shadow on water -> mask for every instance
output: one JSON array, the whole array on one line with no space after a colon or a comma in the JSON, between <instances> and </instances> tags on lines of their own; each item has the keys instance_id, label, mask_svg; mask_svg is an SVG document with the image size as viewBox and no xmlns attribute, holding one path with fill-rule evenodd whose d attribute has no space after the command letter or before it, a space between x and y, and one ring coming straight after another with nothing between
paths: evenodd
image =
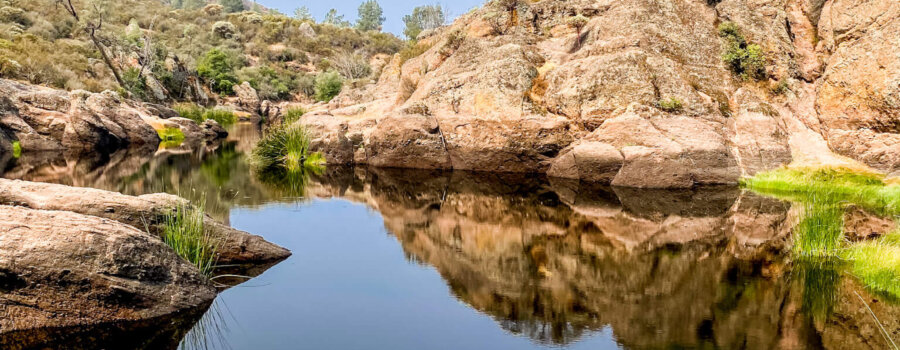
<instances>
[{"instance_id":1,"label":"shadow on water","mask_svg":"<svg viewBox=\"0 0 900 350\"><path fill-rule=\"evenodd\" d=\"M620 348L737 348L750 349L805 348L863 349L884 347L879 334L861 331L872 324L851 294L862 289L831 264L813 263L791 257L791 233L796 225L817 225L815 216L803 216L802 207L752 194L735 187L710 187L679 191L614 188L530 175L330 167L319 175L254 174L247 160L249 145L234 139L218 146L185 153L128 150L95 159L50 155L27 154L6 164L4 177L100 188L135 195L156 192L203 193L211 215L227 222L233 208L265 209L267 204L303 202L315 206L314 198L335 198L360 203L377 211L387 232L396 239L407 261L435 269L455 299L487 316L506 332L530 338L536 346L570 346L608 331ZM231 325L241 323L222 306L216 304L180 343L183 349L227 349ZM124 340L168 339L160 348L173 348L197 319L188 318L168 324L177 329L163 336L143 335ZM900 309L887 303L872 304L881 319L900 319ZM257 276L271 266L252 271L223 270L218 273ZM237 277L219 281L234 286L245 279ZM81 344L77 336L59 344Z\"/></svg>"}]
</instances>

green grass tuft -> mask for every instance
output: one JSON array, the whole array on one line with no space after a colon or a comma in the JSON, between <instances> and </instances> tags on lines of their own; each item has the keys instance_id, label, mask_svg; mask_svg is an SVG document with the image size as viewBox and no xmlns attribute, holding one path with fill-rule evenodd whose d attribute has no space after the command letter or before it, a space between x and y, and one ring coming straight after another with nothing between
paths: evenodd
<instances>
[{"instance_id":1,"label":"green grass tuft","mask_svg":"<svg viewBox=\"0 0 900 350\"><path fill-rule=\"evenodd\" d=\"M17 159L21 157L22 151L22 147L20 142L18 141L13 141L12 144L12 149L13 157Z\"/></svg>"},{"instance_id":2,"label":"green grass tuft","mask_svg":"<svg viewBox=\"0 0 900 350\"><path fill-rule=\"evenodd\" d=\"M199 124L203 123L207 120L213 120L225 127L232 125L236 122L236 117L233 111L220 108L205 108L196 104L190 103L179 103L172 107L179 113L180 117L192 120Z\"/></svg>"},{"instance_id":3,"label":"green grass tuft","mask_svg":"<svg viewBox=\"0 0 900 350\"><path fill-rule=\"evenodd\" d=\"M300 119L306 112L302 107L293 107L286 109L283 115L283 125L290 125L294 123Z\"/></svg>"},{"instance_id":4,"label":"green grass tuft","mask_svg":"<svg viewBox=\"0 0 900 350\"><path fill-rule=\"evenodd\" d=\"M854 276L860 279L867 288L876 292L888 294L895 297L900 297L900 243L900 234L894 233L882 238L853 244L844 251L843 257L850 262L850 268Z\"/></svg>"},{"instance_id":5,"label":"green grass tuft","mask_svg":"<svg viewBox=\"0 0 900 350\"><path fill-rule=\"evenodd\" d=\"M162 236L164 242L168 245L180 256L198 268L204 275L209 276L213 269L216 260L218 243L204 227L204 206L194 207L186 202L178 205L164 216Z\"/></svg>"},{"instance_id":6,"label":"green grass tuft","mask_svg":"<svg viewBox=\"0 0 900 350\"><path fill-rule=\"evenodd\" d=\"M274 127L259 141L253 152L253 160L256 166L261 170L282 169L294 172L324 167L324 157L319 153L310 152L310 143L311 139L307 131L300 125Z\"/></svg>"}]
</instances>

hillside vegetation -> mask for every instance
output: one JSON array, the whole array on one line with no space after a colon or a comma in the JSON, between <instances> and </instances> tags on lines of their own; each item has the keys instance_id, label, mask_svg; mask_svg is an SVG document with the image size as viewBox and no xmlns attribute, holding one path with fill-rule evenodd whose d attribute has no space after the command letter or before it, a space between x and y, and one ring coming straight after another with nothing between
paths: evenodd
<instances>
[{"instance_id":1,"label":"hillside vegetation","mask_svg":"<svg viewBox=\"0 0 900 350\"><path fill-rule=\"evenodd\" d=\"M404 42L393 35L375 30L362 31L350 27L316 23L309 18L294 18L260 8L255 11L228 12L242 7L224 2L208 4L204 1L176 1L172 3L158 0L0 0L0 77L71 90L82 89L94 92L112 89L145 101L188 100L207 103L218 95L233 95L232 85L247 81L258 90L261 98L272 100L302 99L314 97L316 78L321 74L334 71L342 73L344 79L354 82L377 78L380 69L373 59L398 52Z\"/></svg>"}]
</instances>

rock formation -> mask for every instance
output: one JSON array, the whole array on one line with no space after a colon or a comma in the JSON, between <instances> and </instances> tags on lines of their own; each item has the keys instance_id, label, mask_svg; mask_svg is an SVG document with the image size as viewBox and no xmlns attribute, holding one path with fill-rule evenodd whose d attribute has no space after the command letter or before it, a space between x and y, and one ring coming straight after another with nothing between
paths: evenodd
<instances>
[{"instance_id":1,"label":"rock formation","mask_svg":"<svg viewBox=\"0 0 900 350\"><path fill-rule=\"evenodd\" d=\"M199 125L189 120L177 118L178 113L164 106L142 103L125 99L110 91L95 94L84 91L69 92L0 79L0 150L9 149L5 145L14 140L19 141L23 151L43 151L110 152L130 146L156 148L160 141L157 130L168 128L180 129L185 136L187 142L198 143L223 137L224 130L213 121Z\"/></svg>"},{"instance_id":2,"label":"rock formation","mask_svg":"<svg viewBox=\"0 0 900 350\"><path fill-rule=\"evenodd\" d=\"M116 221L71 212L28 209L20 207L0 206L0 290L0 333L46 328L58 328L145 320L208 306L217 293L196 268L185 261L159 239L150 236L131 226Z\"/></svg>"},{"instance_id":3,"label":"rock formation","mask_svg":"<svg viewBox=\"0 0 900 350\"><path fill-rule=\"evenodd\" d=\"M388 167L542 173L558 177L636 187L689 187L699 184L734 184L741 177L789 163L842 165L860 162L888 173L900 170L900 45L894 38L900 36L900 10L892 0L862 1L801 0L750 2L743 0L700 1L684 0L546 0L521 3L509 10L492 3L459 18L455 23L418 42L426 53L402 62L399 55L385 67L377 85L342 93L333 102L306 115L299 123L310 125L320 137L316 145L333 164L362 163ZM762 80L745 79L731 71L721 58L728 46L717 30L723 22L733 22L747 42L759 45L765 58ZM588 18L582 29L569 25L576 14ZM667 108L666 101L679 102Z\"/></svg>"},{"instance_id":4,"label":"rock formation","mask_svg":"<svg viewBox=\"0 0 900 350\"><path fill-rule=\"evenodd\" d=\"M176 196L165 194L152 194L135 197L96 189L73 187L62 185L30 182L15 180L0 179L0 205L13 205L42 210L64 211L104 218L137 228L146 229L155 235L160 232L159 225L165 213L172 210L182 199ZM207 216L204 222L205 227L222 242L218 249L219 263L224 265L233 264L262 263L282 260L291 255L289 251L266 241L261 237L226 226Z\"/></svg>"}]
</instances>

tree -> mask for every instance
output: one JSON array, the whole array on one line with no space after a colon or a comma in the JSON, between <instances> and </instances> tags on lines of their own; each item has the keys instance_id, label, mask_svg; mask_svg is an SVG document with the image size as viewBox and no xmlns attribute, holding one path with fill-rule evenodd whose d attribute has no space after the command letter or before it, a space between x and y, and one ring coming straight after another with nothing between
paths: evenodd
<instances>
[{"instance_id":1,"label":"tree","mask_svg":"<svg viewBox=\"0 0 900 350\"><path fill-rule=\"evenodd\" d=\"M409 15L404 16L403 20L406 26L403 33L411 40L415 40L416 38L422 31L437 28L445 24L447 20L445 12L441 5L427 5L414 8L413 12Z\"/></svg>"},{"instance_id":2,"label":"tree","mask_svg":"<svg viewBox=\"0 0 900 350\"><path fill-rule=\"evenodd\" d=\"M314 21L314 19L310 12L309 8L307 6L303 6L294 10L294 17L299 20L303 20Z\"/></svg>"},{"instance_id":3,"label":"tree","mask_svg":"<svg viewBox=\"0 0 900 350\"><path fill-rule=\"evenodd\" d=\"M212 49L206 53L197 65L197 72L202 77L210 80L212 89L218 93L229 94L233 93L233 86L237 84L237 78L235 75L235 68L231 58L224 52L218 49Z\"/></svg>"},{"instance_id":4,"label":"tree","mask_svg":"<svg viewBox=\"0 0 900 350\"><path fill-rule=\"evenodd\" d=\"M567 24L571 27L576 29L577 38L576 39L576 48L580 48L581 46L582 35L582 31L589 21L588 18L580 14L576 14L578 15L571 17L567 19Z\"/></svg>"},{"instance_id":5,"label":"tree","mask_svg":"<svg viewBox=\"0 0 900 350\"><path fill-rule=\"evenodd\" d=\"M219 2L224 8L225 12L231 13L244 11L244 6L242 0L219 0Z\"/></svg>"},{"instance_id":6,"label":"tree","mask_svg":"<svg viewBox=\"0 0 900 350\"><path fill-rule=\"evenodd\" d=\"M324 23L329 24L340 27L350 27L350 22L345 20L343 15L338 14L337 9L330 9L327 13L323 22Z\"/></svg>"},{"instance_id":7,"label":"tree","mask_svg":"<svg viewBox=\"0 0 900 350\"><path fill-rule=\"evenodd\" d=\"M124 88L126 86L116 66L108 55L106 46L102 42L98 36L97 32L101 30L103 25L103 16L105 12L98 3L94 3L94 11L95 19L85 19L83 30L88 35L95 46L100 53L101 57L110 70L112 71L113 75L120 87ZM55 0L56 5L62 5L65 10L73 17L76 22L81 22L82 19L77 10L72 3L72 0Z\"/></svg>"},{"instance_id":8,"label":"tree","mask_svg":"<svg viewBox=\"0 0 900 350\"><path fill-rule=\"evenodd\" d=\"M380 31L386 18L383 15L383 10L376 0L367 0L360 5L358 9L358 14L359 18L356 25L357 29L364 31L376 30Z\"/></svg>"}]
</instances>

